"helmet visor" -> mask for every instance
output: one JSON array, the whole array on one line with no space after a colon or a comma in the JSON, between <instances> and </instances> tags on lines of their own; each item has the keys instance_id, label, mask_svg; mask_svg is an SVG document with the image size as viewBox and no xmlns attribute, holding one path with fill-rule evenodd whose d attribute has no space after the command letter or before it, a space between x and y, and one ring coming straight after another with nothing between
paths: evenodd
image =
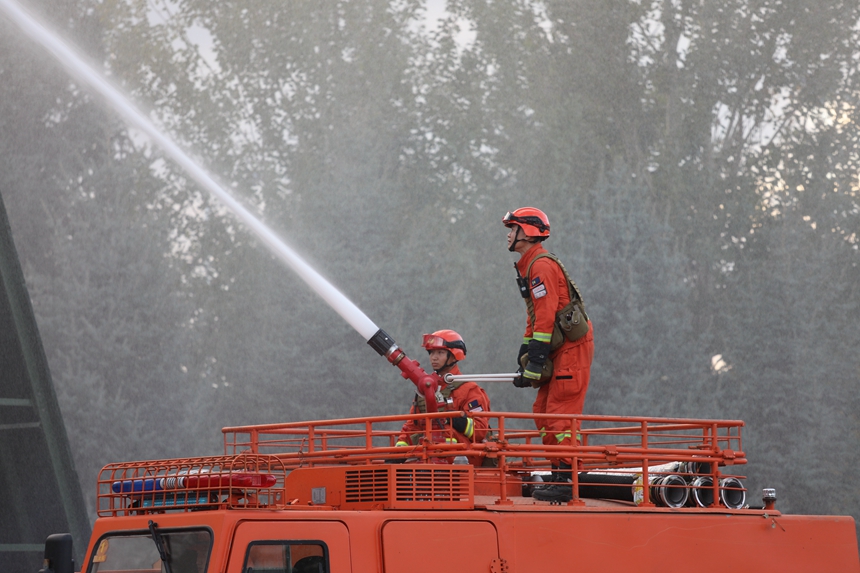
<instances>
[{"instance_id":1,"label":"helmet visor","mask_svg":"<svg viewBox=\"0 0 860 573\"><path fill-rule=\"evenodd\" d=\"M430 348L434 347L441 348L445 347L446 341L442 338L438 336L430 334L424 334L423 339L422 346L426 348Z\"/></svg>"},{"instance_id":2,"label":"helmet visor","mask_svg":"<svg viewBox=\"0 0 860 573\"><path fill-rule=\"evenodd\" d=\"M465 351L465 345L462 341L456 340L451 343L440 336L432 334L425 334L423 337L423 341L422 346L426 349L459 349Z\"/></svg>"},{"instance_id":3,"label":"helmet visor","mask_svg":"<svg viewBox=\"0 0 860 573\"><path fill-rule=\"evenodd\" d=\"M546 232L549 228L538 216L532 216L520 217L515 215L510 211L503 217L502 221L504 225L509 227L514 224L523 224L530 225L536 228L539 232Z\"/></svg>"}]
</instances>

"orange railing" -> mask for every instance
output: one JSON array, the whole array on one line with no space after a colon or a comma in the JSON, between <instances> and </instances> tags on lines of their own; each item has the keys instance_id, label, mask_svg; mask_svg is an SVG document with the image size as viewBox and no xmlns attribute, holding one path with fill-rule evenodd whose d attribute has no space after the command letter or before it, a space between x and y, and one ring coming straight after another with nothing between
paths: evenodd
<instances>
[{"instance_id":1,"label":"orange railing","mask_svg":"<svg viewBox=\"0 0 860 573\"><path fill-rule=\"evenodd\" d=\"M98 515L117 515L140 512L213 508L284 508L292 503L287 476L293 469L401 463L446 464L466 459L473 465L475 494L495 497L486 503L507 504L519 493L527 494L537 476L546 477L554 461L563 460L579 470L571 473L574 506L589 497L608 498L641 506L742 508L746 496L740 476L723 473L724 468L747 463L741 442L742 421L596 416L543 416L541 426L551 419L563 421L577 438L568 446L544 445L535 426L535 414L482 412L473 416L487 419L490 429L484 442L471 444L440 423L453 414L449 412L231 427L223 429L224 451L222 456L112 464L105 467L98 477ZM402 425L410 419L425 430L415 446L395 447Z\"/></svg>"},{"instance_id":2,"label":"orange railing","mask_svg":"<svg viewBox=\"0 0 860 573\"><path fill-rule=\"evenodd\" d=\"M364 463L382 458L416 458L422 461L466 455L503 460L507 466L548 467L552 458L570 458L582 462L580 467L638 467L652 462L693 461L732 465L745 463L741 440L742 421L596 416L541 416L545 419L563 420L576 430L580 443L566 447L542 444L538 430L524 429L534 425L535 414L480 412L472 416L489 419L490 431L483 443L446 443L446 439L456 436L451 430L434 427L433 420L451 418L449 413L440 413L389 416L287 423L224 428L224 454L256 453L277 455L289 467L319 464ZM415 420L425 428L421 445L404 448L394 447L401 426L408 420Z\"/></svg>"},{"instance_id":3,"label":"orange railing","mask_svg":"<svg viewBox=\"0 0 860 573\"><path fill-rule=\"evenodd\" d=\"M669 496L676 504L680 496L695 499L698 505L725 504L724 498L738 499L731 493L742 489L738 476L720 473L720 467L746 464L741 435L743 421L597 416L542 416L541 425L550 419L566 421L579 438L569 446L544 445L535 426L535 414L482 412L472 415L488 419L491 430L482 443L449 443L455 435L450 429L440 429L433 422L452 416L448 413L440 413L329 420L224 428L224 453L228 455L246 452L275 455L289 468L308 467L335 464L364 464L384 461L449 462L459 456L486 461L484 465L497 468L501 501L505 502L507 488L505 483L509 476L526 476L541 470L549 470L553 460L569 460L580 472L572 472L573 490L579 492L579 478L596 479L594 475L609 475L607 487L614 487L632 497L636 504L648 506ZM401 427L408 419L424 426L423 438L418 446L394 447ZM653 487L635 489L636 483L648 483Z\"/></svg>"}]
</instances>

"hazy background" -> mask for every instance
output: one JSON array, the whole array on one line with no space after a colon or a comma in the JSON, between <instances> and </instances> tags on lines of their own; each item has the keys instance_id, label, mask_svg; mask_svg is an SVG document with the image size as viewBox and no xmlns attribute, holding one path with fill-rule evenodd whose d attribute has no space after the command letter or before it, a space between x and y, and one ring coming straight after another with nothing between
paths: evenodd
<instances>
[{"instance_id":1,"label":"hazy background","mask_svg":"<svg viewBox=\"0 0 860 573\"><path fill-rule=\"evenodd\" d=\"M585 413L743 419L750 501L758 501L761 487L776 487L782 512L860 515L859 460L860 182L858 178L860 7L855 0L594 1L353 1L74 0L29 3L245 203L415 358L426 361L420 335L444 327L460 331L469 347L464 372L511 371L525 319L500 221L506 210L530 204L548 212L553 230L546 247L560 256L583 292L595 328L596 352ZM405 412L414 388L300 280L134 131L129 132L100 100L84 91L37 46L0 17L0 183L87 500L93 512L95 475L109 461L219 453L221 426ZM494 410L529 411L534 391L487 384Z\"/></svg>"}]
</instances>

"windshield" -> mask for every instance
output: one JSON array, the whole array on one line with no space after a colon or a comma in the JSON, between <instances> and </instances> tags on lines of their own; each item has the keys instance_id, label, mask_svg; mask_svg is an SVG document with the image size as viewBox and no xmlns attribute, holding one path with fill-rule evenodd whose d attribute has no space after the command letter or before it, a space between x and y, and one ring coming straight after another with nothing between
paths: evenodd
<instances>
[{"instance_id":1,"label":"windshield","mask_svg":"<svg viewBox=\"0 0 860 573\"><path fill-rule=\"evenodd\" d=\"M107 536L101 539L87 573L166 573L168 569L164 566L152 534L148 531L130 534L126 533ZM205 573L212 543L212 532L207 529L165 529L158 532L162 540L165 557L169 562L169 573Z\"/></svg>"}]
</instances>

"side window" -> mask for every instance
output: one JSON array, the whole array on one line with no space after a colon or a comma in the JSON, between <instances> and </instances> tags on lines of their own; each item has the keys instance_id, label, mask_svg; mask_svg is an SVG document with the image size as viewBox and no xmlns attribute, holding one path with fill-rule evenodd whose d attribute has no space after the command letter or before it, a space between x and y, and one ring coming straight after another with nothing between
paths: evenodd
<instances>
[{"instance_id":1,"label":"side window","mask_svg":"<svg viewBox=\"0 0 860 573\"><path fill-rule=\"evenodd\" d=\"M277 542L268 541L249 544L244 570L245 573L329 573L327 551L324 543L312 541L289 541Z\"/></svg>"},{"instance_id":2,"label":"side window","mask_svg":"<svg viewBox=\"0 0 860 573\"><path fill-rule=\"evenodd\" d=\"M150 531L139 532L118 532L104 536L99 542L97 548L92 555L88 573L163 573L167 570ZM212 542L212 531L207 529L168 529L158 529L158 537L172 573L203 573L207 570Z\"/></svg>"}]
</instances>

